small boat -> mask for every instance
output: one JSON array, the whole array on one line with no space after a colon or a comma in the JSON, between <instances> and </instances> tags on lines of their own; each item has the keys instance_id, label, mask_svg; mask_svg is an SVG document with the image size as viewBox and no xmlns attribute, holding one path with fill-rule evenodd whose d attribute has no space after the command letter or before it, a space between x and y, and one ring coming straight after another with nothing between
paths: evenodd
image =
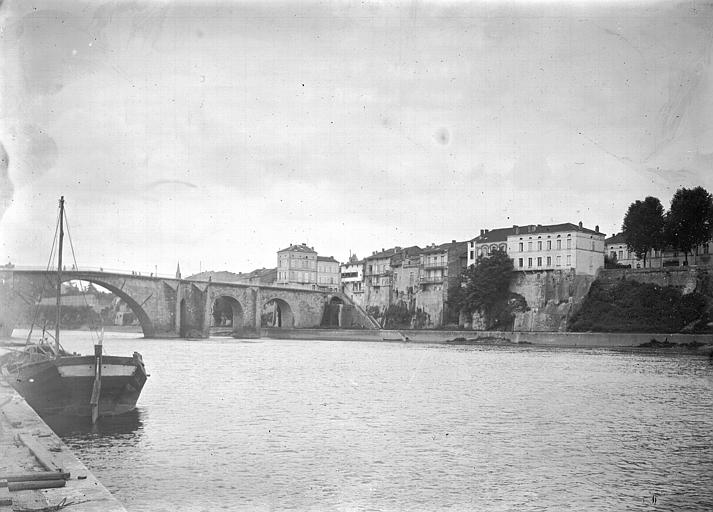
<instances>
[{"instance_id":1,"label":"small boat","mask_svg":"<svg viewBox=\"0 0 713 512\"><path fill-rule=\"evenodd\" d=\"M131 357L109 356L103 354L101 334L94 346L94 355L84 356L69 353L60 346L61 293L62 273L62 248L64 232L64 196L60 200L58 226L59 240L58 249L56 322L54 340L50 339L49 333L44 328L39 342L31 342L32 328L24 350L11 350L0 358L0 374L28 403L40 416L72 416L91 417L93 424L101 417L119 415L133 410L147 379L146 369L141 355L135 351Z\"/></svg>"}]
</instances>

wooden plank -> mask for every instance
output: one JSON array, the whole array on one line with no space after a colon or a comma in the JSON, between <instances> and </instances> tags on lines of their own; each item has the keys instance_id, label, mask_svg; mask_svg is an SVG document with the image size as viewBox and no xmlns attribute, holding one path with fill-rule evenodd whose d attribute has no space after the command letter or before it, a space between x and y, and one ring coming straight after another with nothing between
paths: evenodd
<instances>
[{"instance_id":1,"label":"wooden plank","mask_svg":"<svg viewBox=\"0 0 713 512\"><path fill-rule=\"evenodd\" d=\"M33 481L13 482L8 482L8 488L10 492L14 492L28 490L32 490L64 487L66 484L66 480L62 479L56 480Z\"/></svg>"},{"instance_id":2,"label":"wooden plank","mask_svg":"<svg viewBox=\"0 0 713 512\"><path fill-rule=\"evenodd\" d=\"M68 480L70 477L70 473L64 472L47 471L45 472L37 472L18 474L4 475L0 475L0 487L3 480L9 482L31 481L48 480L54 480L63 479Z\"/></svg>"},{"instance_id":3,"label":"wooden plank","mask_svg":"<svg viewBox=\"0 0 713 512\"><path fill-rule=\"evenodd\" d=\"M19 439L28 449L37 460L46 470L54 472L57 471L62 471L62 467L56 463L55 458L50 451L50 450L31 435L24 433L18 433L17 435Z\"/></svg>"}]
</instances>

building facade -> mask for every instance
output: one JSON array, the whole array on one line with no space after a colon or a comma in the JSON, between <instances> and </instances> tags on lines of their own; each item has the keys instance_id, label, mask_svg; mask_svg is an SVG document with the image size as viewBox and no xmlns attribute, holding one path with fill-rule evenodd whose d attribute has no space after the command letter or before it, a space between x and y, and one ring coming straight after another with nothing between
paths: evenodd
<instances>
[{"instance_id":1,"label":"building facade","mask_svg":"<svg viewBox=\"0 0 713 512\"><path fill-rule=\"evenodd\" d=\"M634 252L629 250L623 233L619 233L605 240L605 250L610 263L626 266L633 268L644 268L644 263L643 259L639 259ZM682 266L686 265L686 255L682 252L669 247L663 250L649 250L646 259L646 268L656 268ZM709 265L713 264L713 260L710 255L713 254L713 242L709 241L694 248L692 254L688 254L688 265Z\"/></svg>"},{"instance_id":2,"label":"building facade","mask_svg":"<svg viewBox=\"0 0 713 512\"><path fill-rule=\"evenodd\" d=\"M340 291L340 264L331 256L327 257L317 256L317 284L318 288L327 289L333 291Z\"/></svg>"},{"instance_id":3,"label":"building facade","mask_svg":"<svg viewBox=\"0 0 713 512\"><path fill-rule=\"evenodd\" d=\"M292 245L277 252L277 276L276 285L281 285L305 287L317 287L317 252L312 248L303 243L298 245Z\"/></svg>"},{"instance_id":4,"label":"building facade","mask_svg":"<svg viewBox=\"0 0 713 512\"><path fill-rule=\"evenodd\" d=\"M507 236L507 253L513 259L514 269L518 271L574 270L575 274L582 275L595 275L599 268L604 267L605 234L599 232L598 226L593 230L583 227L581 221L578 225L567 223L551 225L540 225L514 226L515 232Z\"/></svg>"},{"instance_id":5,"label":"building facade","mask_svg":"<svg viewBox=\"0 0 713 512\"><path fill-rule=\"evenodd\" d=\"M468 266L473 265L479 256L487 256L496 250L501 250L507 253L507 237L515 233L517 226L510 228L500 228L491 230L485 229L481 229L479 236L468 242L467 263Z\"/></svg>"},{"instance_id":6,"label":"building facade","mask_svg":"<svg viewBox=\"0 0 713 512\"><path fill-rule=\"evenodd\" d=\"M364 260L359 260L356 255L352 255L347 263L340 265L340 281L342 292L353 300L359 299L357 301L361 306L362 302L361 296L364 292L363 282L364 276Z\"/></svg>"}]
</instances>

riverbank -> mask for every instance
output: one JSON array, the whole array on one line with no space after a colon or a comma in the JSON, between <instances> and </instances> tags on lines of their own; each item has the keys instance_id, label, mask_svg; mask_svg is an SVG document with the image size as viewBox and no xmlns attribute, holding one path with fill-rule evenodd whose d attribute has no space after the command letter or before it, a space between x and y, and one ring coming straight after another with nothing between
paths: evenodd
<instances>
[{"instance_id":1,"label":"riverbank","mask_svg":"<svg viewBox=\"0 0 713 512\"><path fill-rule=\"evenodd\" d=\"M262 337L276 339L330 340L357 341L385 341L423 343L476 344L497 344L534 345L556 347L619 348L634 348L650 343L652 339L667 343L663 348L694 347L702 351L713 350L713 335L642 333L590 333L568 332L526 332L522 331L508 332L497 331L429 330L358 330L336 329L270 329L262 328L261 333Z\"/></svg>"},{"instance_id":2,"label":"riverbank","mask_svg":"<svg viewBox=\"0 0 713 512\"><path fill-rule=\"evenodd\" d=\"M66 507L74 512L126 512L125 508L115 498L68 448L17 392L0 379L0 511L5 512L30 510L35 511L59 510ZM38 484L55 486L42 489L22 489L28 487L37 487ZM1 480L10 480L4 486Z\"/></svg>"}]
</instances>

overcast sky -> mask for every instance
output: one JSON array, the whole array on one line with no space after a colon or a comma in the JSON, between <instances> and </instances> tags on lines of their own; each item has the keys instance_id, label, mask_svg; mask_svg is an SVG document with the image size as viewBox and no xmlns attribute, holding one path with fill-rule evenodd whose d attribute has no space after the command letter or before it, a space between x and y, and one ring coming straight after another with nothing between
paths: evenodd
<instances>
[{"instance_id":1,"label":"overcast sky","mask_svg":"<svg viewBox=\"0 0 713 512\"><path fill-rule=\"evenodd\" d=\"M701 185L713 191L713 7L694 3L533 3L419 2L407 3L143 2L5 1L0 8L2 65L0 139L8 158L0 156L0 264L44 265L53 235L58 197L64 194L79 265L173 273L179 259L185 275L202 269L244 271L276 265L276 250L302 241L343 262L352 251L362 257L382 248L471 239L483 228L581 221L612 235L619 227L630 202L655 194L667 208L677 187Z\"/></svg>"}]
</instances>

